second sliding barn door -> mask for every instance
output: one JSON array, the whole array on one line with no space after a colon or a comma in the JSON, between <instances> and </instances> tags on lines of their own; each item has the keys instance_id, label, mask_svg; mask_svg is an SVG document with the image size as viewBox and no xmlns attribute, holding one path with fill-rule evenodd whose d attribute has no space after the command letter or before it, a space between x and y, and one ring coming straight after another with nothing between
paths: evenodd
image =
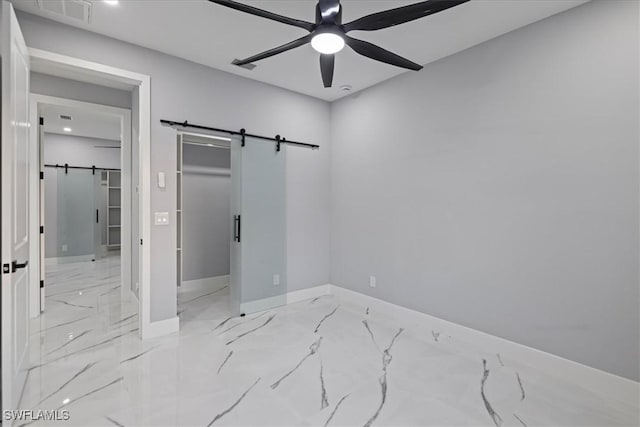
<instances>
[{"instance_id":1,"label":"second sliding barn door","mask_svg":"<svg viewBox=\"0 0 640 427\"><path fill-rule=\"evenodd\" d=\"M231 144L232 193L231 200L232 239L231 246L231 300L233 312L246 314L286 304L287 283L286 270L286 145L282 144L278 150L275 142L246 137L243 146L241 138L233 137Z\"/></svg>"}]
</instances>

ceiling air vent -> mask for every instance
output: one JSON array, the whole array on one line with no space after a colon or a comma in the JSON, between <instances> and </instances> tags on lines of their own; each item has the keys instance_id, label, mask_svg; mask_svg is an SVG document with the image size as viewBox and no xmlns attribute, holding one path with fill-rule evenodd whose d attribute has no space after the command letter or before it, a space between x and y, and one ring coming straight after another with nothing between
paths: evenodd
<instances>
[{"instance_id":1,"label":"ceiling air vent","mask_svg":"<svg viewBox=\"0 0 640 427\"><path fill-rule=\"evenodd\" d=\"M68 115L59 115L60 119L65 120L72 120L72 117Z\"/></svg>"},{"instance_id":2,"label":"ceiling air vent","mask_svg":"<svg viewBox=\"0 0 640 427\"><path fill-rule=\"evenodd\" d=\"M257 67L255 64L252 63L241 65L236 64L241 61L238 59L234 59L231 64L247 70L251 71Z\"/></svg>"},{"instance_id":3,"label":"ceiling air vent","mask_svg":"<svg viewBox=\"0 0 640 427\"><path fill-rule=\"evenodd\" d=\"M91 19L91 10L92 6L90 2L83 0L37 0L37 3L40 10L53 14L59 15L68 19L87 24L89 24Z\"/></svg>"}]
</instances>

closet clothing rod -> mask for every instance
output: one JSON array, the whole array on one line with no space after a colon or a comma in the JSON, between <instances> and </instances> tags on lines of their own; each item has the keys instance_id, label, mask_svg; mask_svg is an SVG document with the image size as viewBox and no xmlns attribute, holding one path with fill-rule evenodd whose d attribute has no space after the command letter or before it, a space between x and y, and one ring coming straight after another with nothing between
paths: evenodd
<instances>
[{"instance_id":1,"label":"closet clothing rod","mask_svg":"<svg viewBox=\"0 0 640 427\"><path fill-rule=\"evenodd\" d=\"M287 140L279 136L273 137L267 137L251 134L241 131L234 131L210 127L188 123L188 121L180 122L165 120L159 120L164 125L172 127L180 127L198 129L226 133L232 135L245 136L275 142L279 144L281 143L307 147L314 149L320 149L319 145L305 143Z\"/></svg>"}]
</instances>

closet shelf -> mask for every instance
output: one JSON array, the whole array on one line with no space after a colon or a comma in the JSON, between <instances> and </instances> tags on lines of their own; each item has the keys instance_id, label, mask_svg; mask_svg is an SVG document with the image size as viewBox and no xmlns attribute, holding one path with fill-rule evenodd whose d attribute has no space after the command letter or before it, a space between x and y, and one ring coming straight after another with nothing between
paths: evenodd
<instances>
[{"instance_id":1,"label":"closet shelf","mask_svg":"<svg viewBox=\"0 0 640 427\"><path fill-rule=\"evenodd\" d=\"M122 206L114 205L113 206L109 206L109 209L120 209L121 207Z\"/></svg>"},{"instance_id":2,"label":"closet shelf","mask_svg":"<svg viewBox=\"0 0 640 427\"><path fill-rule=\"evenodd\" d=\"M122 226L118 225L108 225L109 228L119 228Z\"/></svg>"},{"instance_id":3,"label":"closet shelf","mask_svg":"<svg viewBox=\"0 0 640 427\"><path fill-rule=\"evenodd\" d=\"M110 186L107 188L112 189L118 189L118 190L122 188L120 187L116 187Z\"/></svg>"}]
</instances>

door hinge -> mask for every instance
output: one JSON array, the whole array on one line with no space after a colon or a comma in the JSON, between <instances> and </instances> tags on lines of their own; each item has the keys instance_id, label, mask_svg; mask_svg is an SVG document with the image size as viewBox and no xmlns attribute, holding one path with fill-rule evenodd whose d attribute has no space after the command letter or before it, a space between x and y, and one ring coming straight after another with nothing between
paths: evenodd
<instances>
[{"instance_id":1,"label":"door hinge","mask_svg":"<svg viewBox=\"0 0 640 427\"><path fill-rule=\"evenodd\" d=\"M43 180L44 178L44 172L42 171L41 170L39 174L40 180Z\"/></svg>"},{"instance_id":2,"label":"door hinge","mask_svg":"<svg viewBox=\"0 0 640 427\"><path fill-rule=\"evenodd\" d=\"M39 118L39 123L40 125L44 125L44 118L42 117Z\"/></svg>"},{"instance_id":3,"label":"door hinge","mask_svg":"<svg viewBox=\"0 0 640 427\"><path fill-rule=\"evenodd\" d=\"M143 239L140 239L140 245L143 245Z\"/></svg>"},{"instance_id":4,"label":"door hinge","mask_svg":"<svg viewBox=\"0 0 640 427\"><path fill-rule=\"evenodd\" d=\"M11 268L10 264L3 264L3 273L6 274L10 273L11 272L10 268Z\"/></svg>"},{"instance_id":5,"label":"door hinge","mask_svg":"<svg viewBox=\"0 0 640 427\"><path fill-rule=\"evenodd\" d=\"M40 234L44 234L44 226L40 226Z\"/></svg>"},{"instance_id":6,"label":"door hinge","mask_svg":"<svg viewBox=\"0 0 640 427\"><path fill-rule=\"evenodd\" d=\"M44 288L44 280L40 280L40 288Z\"/></svg>"}]
</instances>

